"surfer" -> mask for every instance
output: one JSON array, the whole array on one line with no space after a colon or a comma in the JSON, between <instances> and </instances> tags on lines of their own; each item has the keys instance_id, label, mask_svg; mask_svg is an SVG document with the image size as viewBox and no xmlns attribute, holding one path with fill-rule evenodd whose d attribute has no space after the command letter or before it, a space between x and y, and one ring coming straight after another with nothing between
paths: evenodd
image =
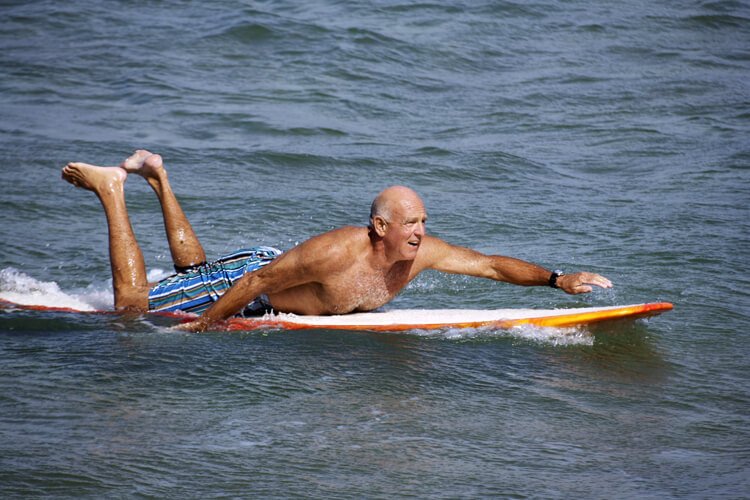
<instances>
[{"instance_id":1,"label":"surfer","mask_svg":"<svg viewBox=\"0 0 750 500\"><path fill-rule=\"evenodd\" d=\"M270 247L260 247L237 253L207 264L205 252L173 193L160 155L139 149L117 167L103 167L77 162L67 164L62 170L62 178L75 186L95 192L101 203L107 219L115 308L120 311L185 310L202 313L196 320L180 325L181 330L202 331L248 308L300 314L327 315L373 310L389 302L422 271L428 269L479 277L526 286L550 286L574 294L591 292L593 286L608 288L613 284L603 276L587 272L563 274L511 257L489 255L451 244L426 234L427 213L423 202L416 192L404 186L392 186L379 193L371 205L370 224L366 227L343 227L315 236L284 253ZM144 178L154 191L161 204L165 228L176 274L151 287L147 281L144 258L133 232L125 202L124 187L128 174L136 174ZM198 309L190 309L196 296L203 301Z\"/></svg>"}]
</instances>

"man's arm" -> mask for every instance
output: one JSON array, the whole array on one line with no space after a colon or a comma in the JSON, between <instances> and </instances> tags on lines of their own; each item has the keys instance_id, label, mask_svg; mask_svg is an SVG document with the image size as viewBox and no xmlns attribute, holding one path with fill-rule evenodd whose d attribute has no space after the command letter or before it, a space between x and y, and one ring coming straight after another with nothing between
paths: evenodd
<instances>
[{"instance_id":1,"label":"man's arm","mask_svg":"<svg viewBox=\"0 0 750 500\"><path fill-rule=\"evenodd\" d=\"M519 259L502 256L492 256L483 254L474 250L449 244L437 238L426 236L423 243L424 261L420 267L433 269L445 272L486 278L510 283L523 286L548 286L553 272L539 266ZM589 293L592 289L592 285L607 288L612 287L612 283L606 278L597 274L586 272L561 275L557 280L557 287L570 294Z\"/></svg>"},{"instance_id":2,"label":"man's arm","mask_svg":"<svg viewBox=\"0 0 750 500\"><path fill-rule=\"evenodd\" d=\"M283 254L272 263L260 269L246 274L239 279L213 304L195 320L176 327L177 329L196 332L204 331L216 323L224 320L236 314L253 299L263 294L273 293L274 289L280 284L283 278L289 287L299 284L296 279L299 275L294 269L294 265L288 265L280 259L291 260L287 254Z\"/></svg>"},{"instance_id":3,"label":"man's arm","mask_svg":"<svg viewBox=\"0 0 750 500\"><path fill-rule=\"evenodd\" d=\"M346 245L335 244L342 239L333 231L313 238L284 253L267 266L246 274L235 282L229 290L225 293L195 321L179 325L177 329L200 332L236 314L252 300L263 294L271 295L304 284L319 281L329 272L332 265L337 265L348 260L342 255L336 258L336 252L346 253Z\"/></svg>"}]
</instances>

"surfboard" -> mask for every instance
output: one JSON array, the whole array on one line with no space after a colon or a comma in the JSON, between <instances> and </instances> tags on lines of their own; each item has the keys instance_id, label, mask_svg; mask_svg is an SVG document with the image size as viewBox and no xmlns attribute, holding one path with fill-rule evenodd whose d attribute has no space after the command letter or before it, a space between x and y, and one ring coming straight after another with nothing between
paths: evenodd
<instances>
[{"instance_id":1,"label":"surfboard","mask_svg":"<svg viewBox=\"0 0 750 500\"><path fill-rule=\"evenodd\" d=\"M235 331L245 331L261 329L282 329L287 330L320 329L384 332L396 332L412 330L455 329L473 328L506 329L526 325L551 328L576 327L617 320L631 320L654 316L673 309L673 304L666 302L616 306L557 309L504 309L484 310L462 309L409 309L327 316L311 316L288 314L269 314L255 318L231 318L216 329ZM116 314L114 311L83 311L68 307L58 307L16 303L0 299L0 306L4 309L18 309L82 313ZM147 313L153 315L173 317L185 322L191 320L195 316L178 313Z\"/></svg>"},{"instance_id":2,"label":"surfboard","mask_svg":"<svg viewBox=\"0 0 750 500\"><path fill-rule=\"evenodd\" d=\"M269 315L258 318L233 318L228 321L228 330L248 330L260 328L281 328L289 330L309 329L360 330L395 332L409 330L484 328L506 329L523 325L531 325L539 327L568 327L588 325L605 321L642 318L656 315L672 309L673 304L661 302L618 306L577 308L567 309L506 309L484 310L456 309L424 310L411 309L329 316L300 316L289 314Z\"/></svg>"}]
</instances>

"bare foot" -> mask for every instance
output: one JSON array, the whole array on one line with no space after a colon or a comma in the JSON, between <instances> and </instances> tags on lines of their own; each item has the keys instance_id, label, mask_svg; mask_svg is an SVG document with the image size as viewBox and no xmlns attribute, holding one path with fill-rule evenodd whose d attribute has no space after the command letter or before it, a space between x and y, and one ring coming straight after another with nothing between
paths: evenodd
<instances>
[{"instance_id":1,"label":"bare foot","mask_svg":"<svg viewBox=\"0 0 750 500\"><path fill-rule=\"evenodd\" d=\"M119 167L103 167L77 162L70 162L62 170L62 178L76 187L78 187L92 191L99 195L107 191L117 189L121 190L127 177L127 172L123 169Z\"/></svg>"},{"instance_id":2,"label":"bare foot","mask_svg":"<svg viewBox=\"0 0 750 500\"><path fill-rule=\"evenodd\" d=\"M138 150L123 162L120 167L129 173L140 175L147 180L151 179L156 180L160 179L165 172L163 168L162 159L160 155L152 153L146 150Z\"/></svg>"},{"instance_id":3,"label":"bare foot","mask_svg":"<svg viewBox=\"0 0 750 500\"><path fill-rule=\"evenodd\" d=\"M145 159L153 153L146 150L136 150L132 155L123 161L120 165L126 172L131 173L136 173L142 166Z\"/></svg>"}]
</instances>

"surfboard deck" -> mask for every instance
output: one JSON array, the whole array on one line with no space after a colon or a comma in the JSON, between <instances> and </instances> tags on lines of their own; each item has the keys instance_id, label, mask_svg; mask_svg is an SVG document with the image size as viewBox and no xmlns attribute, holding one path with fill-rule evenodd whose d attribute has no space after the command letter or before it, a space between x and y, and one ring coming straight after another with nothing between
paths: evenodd
<instances>
[{"instance_id":1,"label":"surfboard deck","mask_svg":"<svg viewBox=\"0 0 750 500\"><path fill-rule=\"evenodd\" d=\"M458 309L410 309L328 316L304 316L284 313L252 318L230 318L218 329L234 331L245 331L261 329L283 329L287 330L322 329L387 332L395 332L413 330L456 329L473 328L506 329L524 325L540 327L560 328L582 326L609 321L650 317L673 309L673 304L664 302L616 306L561 309L506 309L484 310ZM20 304L0 299L0 305L5 309L17 308L31 310L67 312L86 314L117 314L113 311L82 311L67 307L60 307ZM195 316L178 313L149 313L149 314L176 318L183 322L189 321Z\"/></svg>"}]
</instances>

